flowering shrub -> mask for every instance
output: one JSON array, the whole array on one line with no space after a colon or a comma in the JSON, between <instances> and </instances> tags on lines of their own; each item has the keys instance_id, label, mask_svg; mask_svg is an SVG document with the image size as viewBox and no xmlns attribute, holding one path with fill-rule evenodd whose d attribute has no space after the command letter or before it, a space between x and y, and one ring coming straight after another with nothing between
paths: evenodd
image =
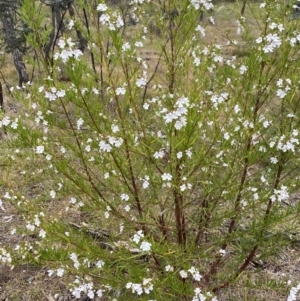
<instances>
[{"instance_id":1,"label":"flowering shrub","mask_svg":"<svg viewBox=\"0 0 300 301\"><path fill-rule=\"evenodd\" d=\"M226 45L208 41L205 26L198 23L200 13L213 7L211 1L167 0L163 8L159 1L131 1L130 8L139 22L135 28L127 26L127 15L116 6L109 6L103 2L76 1L77 8L88 10L90 22L95 22L89 31L79 18L70 22L87 37L89 52L94 55L96 66L94 70L87 54L78 49L71 32L59 38L53 56L53 66L43 59L42 22L34 18L36 11L34 1L24 0L20 13L33 32L27 37L44 67L38 80L26 86L26 91L14 90L15 95L25 106L16 120L4 115L0 123L12 134L12 147L18 147L18 156L28 156L41 167L40 178L47 183L44 195L30 199L10 190L3 198L26 210L26 232L36 234L37 240L17 247L11 254L4 251L0 257L4 261L30 261L49 266L48 277L62 277L66 274L73 275L75 280L69 287L76 299L85 294L91 299L97 296L113 300L217 300L217 293L238 279L258 254L263 257L276 253L276 229L292 227L298 207L292 208L289 203L290 195L299 190L299 94L298 83L300 33L291 22L287 23L284 4L276 0L261 4L259 10L253 11L260 31L251 32L247 19L237 17L240 43L228 35ZM223 50L225 46L235 47L245 41L250 53L239 58L226 56ZM151 17L161 29L162 35L150 36L147 26ZM144 54L151 49L153 57L150 62ZM68 75L68 82L60 80L62 71Z\"/></svg>"}]
</instances>

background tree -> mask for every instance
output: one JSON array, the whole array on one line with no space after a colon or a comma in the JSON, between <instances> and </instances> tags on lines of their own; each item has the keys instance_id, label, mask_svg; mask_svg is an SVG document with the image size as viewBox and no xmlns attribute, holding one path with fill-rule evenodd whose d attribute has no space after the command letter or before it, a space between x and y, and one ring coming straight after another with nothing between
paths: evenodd
<instances>
[{"instance_id":1,"label":"background tree","mask_svg":"<svg viewBox=\"0 0 300 301\"><path fill-rule=\"evenodd\" d=\"M11 53L13 57L14 64L18 74L18 82L19 86L29 81L29 77L23 59L23 54L26 48L25 45L24 33L24 29L26 29L26 26L23 27L23 30L19 31L16 29L16 25L13 16L20 3L18 1L9 0L5 1L0 1L0 17L3 27L4 39L4 43L6 51Z\"/></svg>"}]
</instances>

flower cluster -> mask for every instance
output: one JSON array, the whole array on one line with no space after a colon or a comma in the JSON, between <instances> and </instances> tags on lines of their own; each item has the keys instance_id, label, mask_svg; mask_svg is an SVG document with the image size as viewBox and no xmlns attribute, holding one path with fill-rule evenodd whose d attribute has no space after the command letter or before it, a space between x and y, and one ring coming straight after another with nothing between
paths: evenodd
<instances>
[{"instance_id":1,"label":"flower cluster","mask_svg":"<svg viewBox=\"0 0 300 301\"><path fill-rule=\"evenodd\" d=\"M123 142L123 138L119 137L117 138L112 136L108 136L107 139L104 140L104 139L99 142L99 150L103 152L107 152L108 153L112 151L113 147L114 147L118 148L122 146Z\"/></svg>"},{"instance_id":2,"label":"flower cluster","mask_svg":"<svg viewBox=\"0 0 300 301\"><path fill-rule=\"evenodd\" d=\"M0 262L2 262L4 264L10 264L12 262L12 258L10 253L8 253L5 249L1 248L0 249Z\"/></svg>"},{"instance_id":3,"label":"flower cluster","mask_svg":"<svg viewBox=\"0 0 300 301\"><path fill-rule=\"evenodd\" d=\"M211 0L191 0L191 6L197 10L201 9L202 8L206 8L204 9L209 10L213 8L214 7Z\"/></svg>"},{"instance_id":4,"label":"flower cluster","mask_svg":"<svg viewBox=\"0 0 300 301\"><path fill-rule=\"evenodd\" d=\"M299 134L298 131L299 130L294 129L290 135L290 137L288 137L285 135L283 135L276 139L272 139L269 145L272 149L275 145L276 147L276 149L285 153L286 152L290 151L295 154L296 146L300 145L299 144L299 139L297 138Z\"/></svg>"},{"instance_id":5,"label":"flower cluster","mask_svg":"<svg viewBox=\"0 0 300 301\"><path fill-rule=\"evenodd\" d=\"M108 289L109 291L110 287L108 286L104 287L106 288L98 289L98 290L94 288L94 286L93 282L86 282L78 278L74 280L73 284L71 285L74 287L69 290L76 299L81 299L83 295L87 296L90 300L93 300L96 296L100 298L103 297L103 293Z\"/></svg>"},{"instance_id":6,"label":"flower cluster","mask_svg":"<svg viewBox=\"0 0 300 301\"><path fill-rule=\"evenodd\" d=\"M55 272L57 276L58 277L62 277L64 275L65 271L65 269L63 268L59 268L55 270L53 270L51 269L47 271L49 277L53 276L54 274Z\"/></svg>"},{"instance_id":7,"label":"flower cluster","mask_svg":"<svg viewBox=\"0 0 300 301\"><path fill-rule=\"evenodd\" d=\"M173 111L168 111L167 109L163 109L162 113L166 114L163 117L165 121L166 124L170 123L174 121L175 121L174 127L178 130L179 130L187 124L187 118L186 116L188 112L189 104L189 99L185 97L181 97L175 102L174 109Z\"/></svg>"},{"instance_id":8,"label":"flower cluster","mask_svg":"<svg viewBox=\"0 0 300 301\"><path fill-rule=\"evenodd\" d=\"M73 40L71 38L65 39L60 39L58 43L58 45L61 50L61 52L58 52L54 54L54 59L56 60L59 58L61 58L64 63L65 63L72 57L78 60L81 55L82 57L82 51L78 49L74 49L75 43L71 41Z\"/></svg>"},{"instance_id":9,"label":"flower cluster","mask_svg":"<svg viewBox=\"0 0 300 301\"><path fill-rule=\"evenodd\" d=\"M1 121L0 119L0 128L3 127L7 127L9 124L12 129L17 129L18 125L19 118L18 120L17 116L14 120L11 120L10 116L6 116L6 114Z\"/></svg>"},{"instance_id":10,"label":"flower cluster","mask_svg":"<svg viewBox=\"0 0 300 301\"><path fill-rule=\"evenodd\" d=\"M144 278L142 283L135 283L129 282L126 284L126 288L129 289L131 289L133 294L142 295L143 293L148 294L150 294L151 290L152 292L154 288L153 286L152 279L150 278Z\"/></svg>"},{"instance_id":11,"label":"flower cluster","mask_svg":"<svg viewBox=\"0 0 300 301\"><path fill-rule=\"evenodd\" d=\"M286 186L282 185L280 189L274 189L274 193L270 198L273 202L277 200L279 202L285 201L288 200L289 196L288 190Z\"/></svg>"},{"instance_id":12,"label":"flower cluster","mask_svg":"<svg viewBox=\"0 0 300 301\"><path fill-rule=\"evenodd\" d=\"M195 288L194 291L194 295L192 301L204 301L208 300L209 297L209 300L214 301L218 301L216 297L213 297L211 293L209 292L206 294L205 295L202 293L200 288Z\"/></svg>"},{"instance_id":13,"label":"flower cluster","mask_svg":"<svg viewBox=\"0 0 300 301\"><path fill-rule=\"evenodd\" d=\"M64 97L66 93L65 94L65 90L57 90L57 88L53 87L49 90L51 91L45 91L45 99L46 97L49 101L53 101L57 99L57 98ZM39 89L39 92L41 92L45 89L44 88L42 85Z\"/></svg>"},{"instance_id":14,"label":"flower cluster","mask_svg":"<svg viewBox=\"0 0 300 301\"><path fill-rule=\"evenodd\" d=\"M284 86L284 82L282 78L278 79L276 85L278 88L278 89L276 93L277 96L282 99L286 96L289 90L291 90L290 85L291 87L292 83L290 79L285 79L285 83L286 83Z\"/></svg>"},{"instance_id":15,"label":"flower cluster","mask_svg":"<svg viewBox=\"0 0 300 301\"><path fill-rule=\"evenodd\" d=\"M202 277L200 273L199 274L199 270L194 267L191 267L189 270L185 271L186 270L181 270L179 271L180 277L184 279L187 278L188 278L188 272L189 272L194 280L199 282L200 281Z\"/></svg>"},{"instance_id":16,"label":"flower cluster","mask_svg":"<svg viewBox=\"0 0 300 301\"><path fill-rule=\"evenodd\" d=\"M282 43L281 39L280 38L277 33L271 34L271 33L264 37L265 38L260 37L256 39L256 43L259 44L263 42L264 43L263 50L264 53L272 53L277 48L279 48Z\"/></svg>"},{"instance_id":17,"label":"flower cluster","mask_svg":"<svg viewBox=\"0 0 300 301\"><path fill-rule=\"evenodd\" d=\"M141 244L140 243L139 249L144 252L148 252L151 251L152 244L144 240L144 242L143 240ZM130 240L136 243L137 244L139 244L140 240L144 237L143 231L142 230L138 230L136 234L134 234L133 238Z\"/></svg>"},{"instance_id":18,"label":"flower cluster","mask_svg":"<svg viewBox=\"0 0 300 301\"><path fill-rule=\"evenodd\" d=\"M114 31L124 26L124 22L122 17L119 13L115 12L111 13L109 7L105 4L99 4L97 7L97 11L101 13L100 18L99 16L99 21L102 25L106 25L110 31Z\"/></svg>"}]
</instances>

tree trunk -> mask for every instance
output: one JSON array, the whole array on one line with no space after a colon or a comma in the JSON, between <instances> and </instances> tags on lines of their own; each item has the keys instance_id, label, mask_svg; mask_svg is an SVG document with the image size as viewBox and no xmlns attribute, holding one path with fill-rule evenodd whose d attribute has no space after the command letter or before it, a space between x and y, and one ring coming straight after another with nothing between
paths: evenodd
<instances>
[{"instance_id":1,"label":"tree trunk","mask_svg":"<svg viewBox=\"0 0 300 301\"><path fill-rule=\"evenodd\" d=\"M54 39L55 33L55 20L54 13L54 9L52 6L52 27L50 35L48 40L45 45L43 51L44 49L45 58L47 63L50 63L50 53Z\"/></svg>"},{"instance_id":2,"label":"tree trunk","mask_svg":"<svg viewBox=\"0 0 300 301\"><path fill-rule=\"evenodd\" d=\"M18 47L15 29L14 26L11 9L7 8L2 18L2 20L5 36L5 41L13 56L14 64L16 69L18 73L18 77L19 79L18 84L20 87L24 84L22 83L26 83L29 81L29 77L23 60L23 56Z\"/></svg>"},{"instance_id":3,"label":"tree trunk","mask_svg":"<svg viewBox=\"0 0 300 301\"><path fill-rule=\"evenodd\" d=\"M50 56L51 52L54 48L54 44L59 37L60 32L61 36L65 30L65 26L61 14L61 10L59 6L54 4L51 8L52 14L51 13L52 23L52 27L50 35L48 40L45 45L43 51L44 49L45 58L47 62L47 64L52 64L52 60Z\"/></svg>"},{"instance_id":4,"label":"tree trunk","mask_svg":"<svg viewBox=\"0 0 300 301\"><path fill-rule=\"evenodd\" d=\"M22 84L25 83L29 82L29 78L25 65L23 61L23 56L19 49L14 49L13 54L12 52L15 67L16 67L18 74L19 81L18 83L19 87L22 87Z\"/></svg>"},{"instance_id":5,"label":"tree trunk","mask_svg":"<svg viewBox=\"0 0 300 301\"><path fill-rule=\"evenodd\" d=\"M58 5L54 5L54 9L53 11L54 13L57 26L57 36L59 33L60 32L62 36L65 31L65 27L62 16L61 10L59 6Z\"/></svg>"}]
</instances>

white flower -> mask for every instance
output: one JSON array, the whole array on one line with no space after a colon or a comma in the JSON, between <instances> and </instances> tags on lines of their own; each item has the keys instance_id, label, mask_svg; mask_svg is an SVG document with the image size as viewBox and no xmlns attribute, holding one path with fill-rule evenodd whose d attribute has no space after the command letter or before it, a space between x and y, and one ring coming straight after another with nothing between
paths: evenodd
<instances>
[{"instance_id":1,"label":"white flower","mask_svg":"<svg viewBox=\"0 0 300 301\"><path fill-rule=\"evenodd\" d=\"M173 272L174 271L174 267L170 266L172 265L168 265L165 267L165 271L168 272Z\"/></svg>"},{"instance_id":2,"label":"white flower","mask_svg":"<svg viewBox=\"0 0 300 301\"><path fill-rule=\"evenodd\" d=\"M155 159L163 158L165 153L163 149L158 152L155 152L153 156Z\"/></svg>"},{"instance_id":3,"label":"white flower","mask_svg":"<svg viewBox=\"0 0 300 301\"><path fill-rule=\"evenodd\" d=\"M100 150L106 152L111 152L112 148L112 146L104 141L100 141L99 146Z\"/></svg>"},{"instance_id":4,"label":"white flower","mask_svg":"<svg viewBox=\"0 0 300 301\"><path fill-rule=\"evenodd\" d=\"M187 156L190 158L192 157L192 153L190 149L189 149L185 151Z\"/></svg>"},{"instance_id":5,"label":"white flower","mask_svg":"<svg viewBox=\"0 0 300 301\"><path fill-rule=\"evenodd\" d=\"M84 123L84 120L81 118L80 117L77 121L77 128L79 131L81 127Z\"/></svg>"},{"instance_id":6,"label":"white flower","mask_svg":"<svg viewBox=\"0 0 300 301\"><path fill-rule=\"evenodd\" d=\"M89 299L93 300L95 295L93 291L91 290L89 290L87 294L87 297L89 297Z\"/></svg>"},{"instance_id":7,"label":"white flower","mask_svg":"<svg viewBox=\"0 0 300 301\"><path fill-rule=\"evenodd\" d=\"M123 44L122 47L122 51L124 52L130 49L131 48L129 43L127 42Z\"/></svg>"},{"instance_id":8,"label":"white flower","mask_svg":"<svg viewBox=\"0 0 300 301\"><path fill-rule=\"evenodd\" d=\"M104 25L107 24L109 24L110 18L111 17L107 14L102 14L99 19L99 22Z\"/></svg>"},{"instance_id":9,"label":"white flower","mask_svg":"<svg viewBox=\"0 0 300 301\"><path fill-rule=\"evenodd\" d=\"M176 155L178 159L182 158L183 154L181 151L176 154Z\"/></svg>"},{"instance_id":10,"label":"white flower","mask_svg":"<svg viewBox=\"0 0 300 301\"><path fill-rule=\"evenodd\" d=\"M276 194L277 199L279 202L287 200L289 198L289 194L286 186L282 185L280 189L278 190L275 189L274 192L275 196Z\"/></svg>"},{"instance_id":11,"label":"white flower","mask_svg":"<svg viewBox=\"0 0 300 301\"><path fill-rule=\"evenodd\" d=\"M194 268L196 267L192 267L187 271L191 273L194 279L194 280L199 281L200 281L202 277L199 272L198 269Z\"/></svg>"},{"instance_id":12,"label":"white flower","mask_svg":"<svg viewBox=\"0 0 300 301\"><path fill-rule=\"evenodd\" d=\"M57 271L57 276L60 277L62 277L64 273L65 272L63 268L61 268L57 269L56 273Z\"/></svg>"},{"instance_id":13,"label":"white flower","mask_svg":"<svg viewBox=\"0 0 300 301\"><path fill-rule=\"evenodd\" d=\"M4 209L2 200L0 198L0 208L4 211L6 210Z\"/></svg>"},{"instance_id":14,"label":"white flower","mask_svg":"<svg viewBox=\"0 0 300 301\"><path fill-rule=\"evenodd\" d=\"M126 91L127 90L123 87L120 87L116 89L116 95L125 95Z\"/></svg>"},{"instance_id":15,"label":"white flower","mask_svg":"<svg viewBox=\"0 0 300 301\"><path fill-rule=\"evenodd\" d=\"M67 152L66 151L65 147L61 146L61 148L60 149L63 154Z\"/></svg>"},{"instance_id":16,"label":"white flower","mask_svg":"<svg viewBox=\"0 0 300 301\"><path fill-rule=\"evenodd\" d=\"M144 291L146 294L150 294L150 293L153 289L152 279L150 278L144 278L143 281ZM149 301L151 301L150 299Z\"/></svg>"},{"instance_id":17,"label":"white flower","mask_svg":"<svg viewBox=\"0 0 300 301\"><path fill-rule=\"evenodd\" d=\"M147 84L147 80L144 78L139 78L138 80L137 78L136 85L136 86L140 88L146 85Z\"/></svg>"},{"instance_id":18,"label":"white flower","mask_svg":"<svg viewBox=\"0 0 300 301\"><path fill-rule=\"evenodd\" d=\"M195 9L197 10L203 7L207 10L209 10L213 8L213 5L211 0L191 0L191 4L194 8Z\"/></svg>"},{"instance_id":19,"label":"white flower","mask_svg":"<svg viewBox=\"0 0 300 301\"><path fill-rule=\"evenodd\" d=\"M143 47L143 43L141 41L137 41L135 44L136 47Z\"/></svg>"},{"instance_id":20,"label":"white flower","mask_svg":"<svg viewBox=\"0 0 300 301\"><path fill-rule=\"evenodd\" d=\"M176 121L174 127L178 130L179 130L187 124L186 117L182 116L181 118L180 116L180 119Z\"/></svg>"},{"instance_id":21,"label":"white flower","mask_svg":"<svg viewBox=\"0 0 300 301\"><path fill-rule=\"evenodd\" d=\"M101 269L105 264L106 263L102 260L100 260L95 263L95 264L97 268Z\"/></svg>"},{"instance_id":22,"label":"white flower","mask_svg":"<svg viewBox=\"0 0 300 301\"><path fill-rule=\"evenodd\" d=\"M132 239L132 241L133 241L138 244L141 238L144 237L143 231L141 230L140 230L135 234L134 235Z\"/></svg>"},{"instance_id":23,"label":"white flower","mask_svg":"<svg viewBox=\"0 0 300 301\"><path fill-rule=\"evenodd\" d=\"M147 189L149 186L149 181L148 180L144 180L143 185L142 183L142 188L145 189Z\"/></svg>"},{"instance_id":24,"label":"white flower","mask_svg":"<svg viewBox=\"0 0 300 301\"><path fill-rule=\"evenodd\" d=\"M49 277L51 277L54 273L55 271L50 269L50 270L47 271Z\"/></svg>"},{"instance_id":25,"label":"white flower","mask_svg":"<svg viewBox=\"0 0 300 301\"><path fill-rule=\"evenodd\" d=\"M240 74L242 75L246 73L247 69L248 68L244 65L241 65L239 69L240 70Z\"/></svg>"},{"instance_id":26,"label":"white flower","mask_svg":"<svg viewBox=\"0 0 300 301\"><path fill-rule=\"evenodd\" d=\"M186 271L185 270L181 270L179 273L182 279L183 278L184 279L188 277L188 275Z\"/></svg>"},{"instance_id":27,"label":"white flower","mask_svg":"<svg viewBox=\"0 0 300 301\"><path fill-rule=\"evenodd\" d=\"M35 228L36 227L28 222L26 226L26 228L30 231L34 231Z\"/></svg>"},{"instance_id":28,"label":"white flower","mask_svg":"<svg viewBox=\"0 0 300 301\"><path fill-rule=\"evenodd\" d=\"M200 32L203 37L205 36L205 29L200 25L198 25L195 30Z\"/></svg>"},{"instance_id":29,"label":"white flower","mask_svg":"<svg viewBox=\"0 0 300 301\"><path fill-rule=\"evenodd\" d=\"M55 198L56 194L57 193L53 190L51 190L50 193L51 198Z\"/></svg>"},{"instance_id":30,"label":"white flower","mask_svg":"<svg viewBox=\"0 0 300 301\"><path fill-rule=\"evenodd\" d=\"M120 198L121 196L121 200L128 201L129 199L129 195L128 195L124 193L125 194L121 194Z\"/></svg>"},{"instance_id":31,"label":"white flower","mask_svg":"<svg viewBox=\"0 0 300 301\"><path fill-rule=\"evenodd\" d=\"M279 160L275 157L271 157L270 160L272 164L276 164L278 161Z\"/></svg>"},{"instance_id":32,"label":"white flower","mask_svg":"<svg viewBox=\"0 0 300 301\"><path fill-rule=\"evenodd\" d=\"M263 39L261 38L263 37L260 37L256 39L256 43L259 44L261 43Z\"/></svg>"},{"instance_id":33,"label":"white flower","mask_svg":"<svg viewBox=\"0 0 300 301\"><path fill-rule=\"evenodd\" d=\"M71 253L70 255L70 259L73 261L77 261L78 260L77 255L76 253Z\"/></svg>"},{"instance_id":34,"label":"white flower","mask_svg":"<svg viewBox=\"0 0 300 301\"><path fill-rule=\"evenodd\" d=\"M59 48L64 49L66 45L65 41L62 39L61 38L57 44L59 47ZM41 92L40 90L39 92Z\"/></svg>"},{"instance_id":35,"label":"white flower","mask_svg":"<svg viewBox=\"0 0 300 301\"><path fill-rule=\"evenodd\" d=\"M74 21L72 20L70 20L68 26L69 29L71 30L72 29L74 25Z\"/></svg>"},{"instance_id":36,"label":"white flower","mask_svg":"<svg viewBox=\"0 0 300 301\"><path fill-rule=\"evenodd\" d=\"M268 34L265 39L269 43L263 47L263 51L266 53L268 53L273 52L275 48L277 48L281 45L281 41L277 33L273 34Z\"/></svg>"},{"instance_id":37,"label":"white flower","mask_svg":"<svg viewBox=\"0 0 300 301\"><path fill-rule=\"evenodd\" d=\"M41 238L45 238L46 236L46 232L42 229L40 229L39 234L39 235Z\"/></svg>"},{"instance_id":38,"label":"white flower","mask_svg":"<svg viewBox=\"0 0 300 301\"><path fill-rule=\"evenodd\" d=\"M287 301L296 301L297 299L297 294L300 289L300 282L296 287L292 287L290 290L290 291Z\"/></svg>"},{"instance_id":39,"label":"white flower","mask_svg":"<svg viewBox=\"0 0 300 301\"><path fill-rule=\"evenodd\" d=\"M168 173L165 173L161 175L162 180L165 181L171 181L172 179L172 175Z\"/></svg>"},{"instance_id":40,"label":"white flower","mask_svg":"<svg viewBox=\"0 0 300 301\"><path fill-rule=\"evenodd\" d=\"M36 149L36 153L38 154L42 154L44 151L44 146L40 145L42 146L37 146Z\"/></svg>"},{"instance_id":41,"label":"white flower","mask_svg":"<svg viewBox=\"0 0 300 301\"><path fill-rule=\"evenodd\" d=\"M132 287L132 293L136 293L138 295L142 295L143 291L142 285L141 284L137 284L133 283L131 289Z\"/></svg>"},{"instance_id":42,"label":"white flower","mask_svg":"<svg viewBox=\"0 0 300 301\"><path fill-rule=\"evenodd\" d=\"M108 9L107 6L105 4L99 4L97 7L97 11L102 12L108 11L106 10Z\"/></svg>"},{"instance_id":43,"label":"white flower","mask_svg":"<svg viewBox=\"0 0 300 301\"><path fill-rule=\"evenodd\" d=\"M180 189L182 192L185 191L187 187L186 188L186 184L182 184L180 187Z\"/></svg>"},{"instance_id":44,"label":"white flower","mask_svg":"<svg viewBox=\"0 0 300 301\"><path fill-rule=\"evenodd\" d=\"M147 252L151 251L151 248L152 244L146 241L143 241L140 246L140 249L145 252Z\"/></svg>"},{"instance_id":45,"label":"white flower","mask_svg":"<svg viewBox=\"0 0 300 301\"><path fill-rule=\"evenodd\" d=\"M73 49L73 54L74 58L78 60L79 56L83 55L82 51L79 49L75 49L74 51Z\"/></svg>"},{"instance_id":46,"label":"white flower","mask_svg":"<svg viewBox=\"0 0 300 301\"><path fill-rule=\"evenodd\" d=\"M57 97L64 97L65 95L65 90L60 90L56 92Z\"/></svg>"},{"instance_id":47,"label":"white flower","mask_svg":"<svg viewBox=\"0 0 300 301\"><path fill-rule=\"evenodd\" d=\"M224 135L224 139L227 140L229 140L230 139L230 135L227 131Z\"/></svg>"},{"instance_id":48,"label":"white flower","mask_svg":"<svg viewBox=\"0 0 300 301\"><path fill-rule=\"evenodd\" d=\"M121 16L118 16L116 22L116 27L119 28L123 27L124 26L124 22Z\"/></svg>"},{"instance_id":49,"label":"white flower","mask_svg":"<svg viewBox=\"0 0 300 301\"><path fill-rule=\"evenodd\" d=\"M49 101L53 101L57 99L57 95L53 93L46 91L45 93L45 97L49 99Z\"/></svg>"},{"instance_id":50,"label":"white flower","mask_svg":"<svg viewBox=\"0 0 300 301\"><path fill-rule=\"evenodd\" d=\"M221 256L224 256L226 254L226 250L222 249L220 249L219 252Z\"/></svg>"},{"instance_id":51,"label":"white flower","mask_svg":"<svg viewBox=\"0 0 300 301\"><path fill-rule=\"evenodd\" d=\"M59 56L61 57L63 62L66 63L71 56L72 58L73 52L71 49L67 49L62 50L62 51Z\"/></svg>"},{"instance_id":52,"label":"white flower","mask_svg":"<svg viewBox=\"0 0 300 301\"><path fill-rule=\"evenodd\" d=\"M287 95L287 92L281 89L278 89L276 93L277 96L282 99Z\"/></svg>"}]
</instances>

